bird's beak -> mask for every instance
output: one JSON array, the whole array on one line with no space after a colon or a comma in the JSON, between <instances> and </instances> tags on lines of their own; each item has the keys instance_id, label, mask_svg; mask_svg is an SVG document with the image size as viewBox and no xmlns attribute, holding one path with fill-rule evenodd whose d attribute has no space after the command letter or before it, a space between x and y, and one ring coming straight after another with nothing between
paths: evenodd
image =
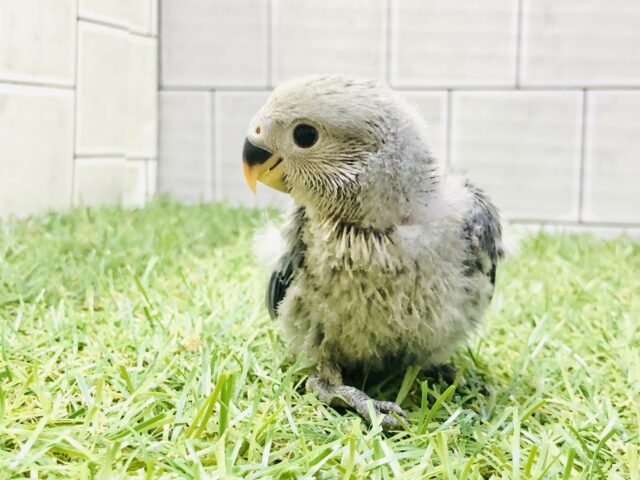
<instances>
[{"instance_id":1,"label":"bird's beak","mask_svg":"<svg viewBox=\"0 0 640 480\"><path fill-rule=\"evenodd\" d=\"M283 176L284 172L282 163L283 161L282 157L273 153L250 142L249 139L245 139L243 150L243 172L247 183L251 191L255 194L257 180L272 188L286 193L288 190L283 181Z\"/></svg>"}]
</instances>

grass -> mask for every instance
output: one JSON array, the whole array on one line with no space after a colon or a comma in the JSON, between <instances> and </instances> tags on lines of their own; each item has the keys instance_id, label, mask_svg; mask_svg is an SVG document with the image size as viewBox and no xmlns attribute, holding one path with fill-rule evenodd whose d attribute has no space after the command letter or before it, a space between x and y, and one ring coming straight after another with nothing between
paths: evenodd
<instances>
[{"instance_id":1,"label":"grass","mask_svg":"<svg viewBox=\"0 0 640 480\"><path fill-rule=\"evenodd\" d=\"M185 207L161 200L141 210L83 209L0 223L0 478L284 478L560 478L640 478L640 246L625 238L602 242L586 236L533 236L499 271L497 292L484 329L453 358L471 386L432 383L409 372L396 383L373 389L373 393L400 400L410 414L409 430L385 435L377 425L367 426L354 414L334 411L303 392L305 370L289 356L262 304L267 274L256 266L250 253L252 233L272 214L217 205ZM483 381L492 392L481 396L472 385Z\"/></svg>"}]
</instances>

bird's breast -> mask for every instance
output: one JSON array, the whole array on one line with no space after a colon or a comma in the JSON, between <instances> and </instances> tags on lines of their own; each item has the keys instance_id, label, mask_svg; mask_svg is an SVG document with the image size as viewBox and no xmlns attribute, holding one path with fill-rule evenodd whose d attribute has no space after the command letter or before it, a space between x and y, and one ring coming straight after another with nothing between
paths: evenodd
<instances>
[{"instance_id":1,"label":"bird's breast","mask_svg":"<svg viewBox=\"0 0 640 480\"><path fill-rule=\"evenodd\" d=\"M329 221L325 222L310 223L304 235L304 240L309 250L309 255L318 269L326 269L335 274L338 270L350 275L358 271L369 272L373 269L377 271L393 273L402 268L402 255L394 241L394 228L378 229L363 227L347 223Z\"/></svg>"}]
</instances>

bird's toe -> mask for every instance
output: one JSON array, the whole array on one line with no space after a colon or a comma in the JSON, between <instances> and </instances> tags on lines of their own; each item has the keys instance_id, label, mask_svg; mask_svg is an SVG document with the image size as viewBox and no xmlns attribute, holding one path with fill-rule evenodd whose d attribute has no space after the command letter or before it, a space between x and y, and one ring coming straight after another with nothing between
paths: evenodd
<instances>
[{"instance_id":1,"label":"bird's toe","mask_svg":"<svg viewBox=\"0 0 640 480\"><path fill-rule=\"evenodd\" d=\"M406 422L407 414L400 406L393 402L387 401L380 401L369 399L359 405L356 408L359 414L371 423L368 404L370 400L374 411L377 415L381 415L380 424L384 430L400 430L405 422Z\"/></svg>"},{"instance_id":2,"label":"bird's toe","mask_svg":"<svg viewBox=\"0 0 640 480\"><path fill-rule=\"evenodd\" d=\"M369 423L372 421L371 412L377 416L382 416L380 423L384 430L400 430L405 423L407 418L407 414L400 406L393 402L389 401L380 401L372 399L365 393L359 390L354 387L342 385L334 385L316 375L312 375L308 379L306 383L307 390L316 394L320 400L335 407L345 407L354 409L360 415Z\"/></svg>"},{"instance_id":3,"label":"bird's toe","mask_svg":"<svg viewBox=\"0 0 640 480\"><path fill-rule=\"evenodd\" d=\"M399 417L407 418L407 414L400 406L393 402L387 401L374 401L374 407L378 413L396 413Z\"/></svg>"}]
</instances>

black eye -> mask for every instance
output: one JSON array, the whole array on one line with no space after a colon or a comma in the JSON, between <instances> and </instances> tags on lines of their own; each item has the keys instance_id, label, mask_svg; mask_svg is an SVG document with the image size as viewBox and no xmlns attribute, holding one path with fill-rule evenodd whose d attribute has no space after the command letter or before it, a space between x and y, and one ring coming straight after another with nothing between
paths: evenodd
<instances>
[{"instance_id":1,"label":"black eye","mask_svg":"<svg viewBox=\"0 0 640 480\"><path fill-rule=\"evenodd\" d=\"M295 128L293 132L293 137L296 144L297 145L302 148L309 148L315 144L318 138L318 133L317 129L312 126L305 124L298 124Z\"/></svg>"}]
</instances>

